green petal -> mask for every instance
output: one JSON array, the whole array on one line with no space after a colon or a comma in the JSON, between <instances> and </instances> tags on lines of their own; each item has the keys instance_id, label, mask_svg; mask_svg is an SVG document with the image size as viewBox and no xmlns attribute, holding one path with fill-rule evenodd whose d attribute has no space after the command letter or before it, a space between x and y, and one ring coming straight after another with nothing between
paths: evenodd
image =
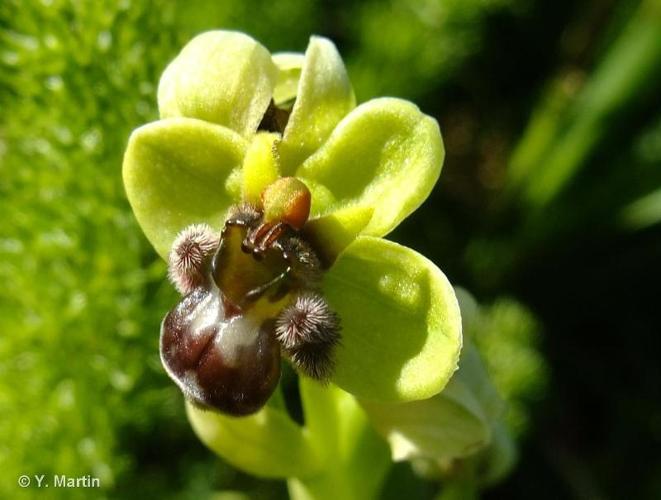
<instances>
[{"instance_id":1,"label":"green petal","mask_svg":"<svg viewBox=\"0 0 661 500\"><path fill-rule=\"evenodd\" d=\"M390 445L393 461L401 461L422 458L446 461L468 456L480 450L490 442L490 431L489 426L460 402L444 396L445 392L453 390L451 381L447 389L441 394L426 400L401 404L365 403L364 407L376 429L385 437Z\"/></svg>"},{"instance_id":2,"label":"green petal","mask_svg":"<svg viewBox=\"0 0 661 500\"><path fill-rule=\"evenodd\" d=\"M304 54L286 52L288 53L279 53L273 54L272 58L274 63L278 69L276 84L273 93L273 99L276 105L282 104L295 98L297 94L299 82L303 65L305 58Z\"/></svg>"},{"instance_id":3,"label":"green petal","mask_svg":"<svg viewBox=\"0 0 661 500\"><path fill-rule=\"evenodd\" d=\"M270 406L266 406L256 414L240 418L227 416L219 413L199 409L188 402L186 406L189 420L195 432L204 444L233 466L251 474L262 477L280 478L307 475L316 471L319 466L319 460L313 451L301 427L296 424L283 412Z\"/></svg>"},{"instance_id":4,"label":"green petal","mask_svg":"<svg viewBox=\"0 0 661 500\"><path fill-rule=\"evenodd\" d=\"M325 276L324 289L327 299L340 316L342 327L342 341L337 350L337 363L334 382L343 389L361 398L380 401L408 401L428 398L442 390L457 367L462 340L460 311L453 290L445 276L432 262L412 250L392 242L377 238L361 236L348 246Z\"/></svg>"},{"instance_id":5,"label":"green petal","mask_svg":"<svg viewBox=\"0 0 661 500\"><path fill-rule=\"evenodd\" d=\"M172 118L151 123L137 129L132 134L124 157L123 175L126 192L136 217L145 234L160 255L166 258L176 234L189 224L206 222L215 228L220 228L226 208L234 202L227 191L227 185L232 171L240 167L247 145L239 135L224 127L197 120L185 118Z\"/></svg>"},{"instance_id":6,"label":"green petal","mask_svg":"<svg viewBox=\"0 0 661 500\"><path fill-rule=\"evenodd\" d=\"M367 225L372 217L373 209L369 207L354 206L345 208L309 221L305 226L303 230L306 240L310 242L316 250L326 267L330 267L345 248L352 243Z\"/></svg>"},{"instance_id":7,"label":"green petal","mask_svg":"<svg viewBox=\"0 0 661 500\"><path fill-rule=\"evenodd\" d=\"M325 38L312 36L307 48L293 108L280 147L281 164L285 175L291 175L297 167L325 141L342 118L355 107L355 97L342 59L333 43Z\"/></svg>"},{"instance_id":8,"label":"green petal","mask_svg":"<svg viewBox=\"0 0 661 500\"><path fill-rule=\"evenodd\" d=\"M181 116L200 119L225 126L243 135L255 132L270 102L276 78L277 70L267 49L250 37L241 33L229 31L211 31L199 35L188 43L166 69L161 78L158 90L158 102L161 118Z\"/></svg>"},{"instance_id":9,"label":"green petal","mask_svg":"<svg viewBox=\"0 0 661 500\"><path fill-rule=\"evenodd\" d=\"M364 401L363 405L375 427L389 441L394 461L422 458L446 463L451 460L467 457L486 447L491 441L492 426L502 411L502 402L490 381L476 349L468 343L463 349L459 369L443 391L430 399L401 404L393 404Z\"/></svg>"},{"instance_id":10,"label":"green petal","mask_svg":"<svg viewBox=\"0 0 661 500\"><path fill-rule=\"evenodd\" d=\"M263 190L269 185L279 178L279 173L274 152L274 144L279 138L279 134L264 132L260 132L254 135L243 162L242 171L242 199L255 205L260 205L261 201L260 197Z\"/></svg>"},{"instance_id":11,"label":"green petal","mask_svg":"<svg viewBox=\"0 0 661 500\"><path fill-rule=\"evenodd\" d=\"M336 128L326 143L298 169L296 175L304 178L309 185L321 184L326 206L315 205L313 209L329 211L351 204L370 206L374 208L374 214L364 233L369 235L382 236L388 233L423 202L430 193L439 176L444 157L444 148L437 122L432 118L425 115L412 103L395 98L379 98L363 104L350 113Z\"/></svg>"}]
</instances>

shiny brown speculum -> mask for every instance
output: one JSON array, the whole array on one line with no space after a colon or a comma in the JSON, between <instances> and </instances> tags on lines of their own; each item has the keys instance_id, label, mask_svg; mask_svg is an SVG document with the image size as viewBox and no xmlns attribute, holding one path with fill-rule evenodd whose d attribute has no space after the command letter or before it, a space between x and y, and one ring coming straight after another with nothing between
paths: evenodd
<instances>
[{"instance_id":1,"label":"shiny brown speculum","mask_svg":"<svg viewBox=\"0 0 661 500\"><path fill-rule=\"evenodd\" d=\"M234 415L245 415L255 412L265 404L277 385L280 374L280 348L273 332L272 320L261 321L258 317L237 315L227 317L224 304L219 293L199 288L182 300L164 319L161 337L161 359L168 372L189 399L201 407L212 408Z\"/></svg>"}]
</instances>

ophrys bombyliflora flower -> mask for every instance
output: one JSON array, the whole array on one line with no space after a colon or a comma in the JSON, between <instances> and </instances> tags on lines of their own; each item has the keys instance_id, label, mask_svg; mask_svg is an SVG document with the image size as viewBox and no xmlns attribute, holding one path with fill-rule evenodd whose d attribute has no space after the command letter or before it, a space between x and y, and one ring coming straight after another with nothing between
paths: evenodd
<instances>
[{"instance_id":1,"label":"ophrys bombyliflora flower","mask_svg":"<svg viewBox=\"0 0 661 500\"><path fill-rule=\"evenodd\" d=\"M233 332L238 346L245 340L245 331L269 347L245 359L261 360L254 376L272 386L278 379L274 352L281 351L297 364L285 318L296 318L301 309L316 303L326 318L340 318L342 339L331 335L326 352L330 361L316 374L358 397L375 401L408 401L428 398L441 391L455 370L461 346L461 321L455 295L445 276L432 262L410 249L382 238L422 203L437 181L445 153L437 123L408 101L392 98L374 99L356 107L354 94L336 47L326 39L313 36L305 54L272 54L246 34L216 30L194 38L166 69L159 85L158 97L161 119L137 129L131 137L124 160L124 179L129 200L143 230L161 256L167 258L178 235L192 225L205 224L211 250L203 251L201 285L190 292L178 307L197 292L211 303L233 295L235 301L258 297L234 317L247 324ZM309 193L309 217L287 208L290 197L280 179L296 179ZM205 355L232 356L214 333L204 345ZM278 278L286 269L293 266L306 277ZM215 322L227 322L227 314L217 302ZM249 410L253 411L268 397L266 389ZM310 360L298 347L299 366ZM209 287L221 293L209 300ZM336 324L318 330L339 331ZM286 250L286 245L298 245L298 251ZM178 383L187 377L183 368ZM237 354L235 362L246 368ZM241 399L240 389L231 393ZM204 317L213 322L213 312Z\"/></svg>"}]
</instances>

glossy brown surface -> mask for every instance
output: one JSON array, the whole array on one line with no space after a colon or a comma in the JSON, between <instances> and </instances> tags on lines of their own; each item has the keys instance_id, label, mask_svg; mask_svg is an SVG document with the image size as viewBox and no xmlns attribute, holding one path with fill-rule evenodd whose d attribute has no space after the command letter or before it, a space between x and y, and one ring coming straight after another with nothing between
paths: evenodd
<instances>
[{"instance_id":1,"label":"glossy brown surface","mask_svg":"<svg viewBox=\"0 0 661 500\"><path fill-rule=\"evenodd\" d=\"M247 415L255 412L263 406L276 388L280 375L280 347L275 337L273 320L261 320L258 316L249 314L226 317L222 298L217 288L210 291L199 288L184 298L164 319L161 329L160 349L162 362L171 378L177 383L187 397L199 406L216 409L232 415Z\"/></svg>"}]
</instances>

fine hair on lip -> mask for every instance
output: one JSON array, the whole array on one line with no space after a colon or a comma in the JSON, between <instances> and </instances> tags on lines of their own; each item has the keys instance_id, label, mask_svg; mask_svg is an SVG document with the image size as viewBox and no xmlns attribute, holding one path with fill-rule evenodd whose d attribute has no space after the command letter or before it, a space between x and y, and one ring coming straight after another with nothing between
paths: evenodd
<instances>
[{"instance_id":1,"label":"fine hair on lip","mask_svg":"<svg viewBox=\"0 0 661 500\"><path fill-rule=\"evenodd\" d=\"M182 295L186 295L196 288L205 284L208 279L206 271L208 260L219 244L219 236L208 224L195 224L185 228L179 233L174 242L168 258L168 276L176 288Z\"/></svg>"},{"instance_id":2,"label":"fine hair on lip","mask_svg":"<svg viewBox=\"0 0 661 500\"><path fill-rule=\"evenodd\" d=\"M335 346L340 342L340 323L338 315L331 310L323 296L315 292L306 291L297 296L293 303L283 310L276 320L276 336L295 367L314 379L326 381L332 373L334 366L333 352Z\"/></svg>"}]
</instances>

